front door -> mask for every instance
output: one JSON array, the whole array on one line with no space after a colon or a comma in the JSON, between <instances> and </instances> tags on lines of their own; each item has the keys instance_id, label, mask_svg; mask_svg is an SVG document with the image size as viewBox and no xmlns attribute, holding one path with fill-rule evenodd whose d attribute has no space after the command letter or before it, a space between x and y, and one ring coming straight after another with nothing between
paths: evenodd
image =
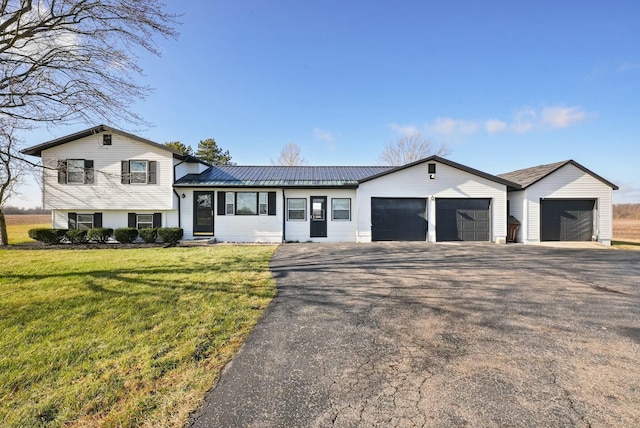
<instances>
[{"instance_id":1,"label":"front door","mask_svg":"<svg viewBox=\"0 0 640 428\"><path fill-rule=\"evenodd\" d=\"M311 212L310 237L327 237L327 196L311 196Z\"/></svg>"},{"instance_id":2,"label":"front door","mask_svg":"<svg viewBox=\"0 0 640 428\"><path fill-rule=\"evenodd\" d=\"M209 192L195 191L194 194L193 221L193 229L194 235L214 235L214 219L213 210L214 192Z\"/></svg>"}]
</instances>

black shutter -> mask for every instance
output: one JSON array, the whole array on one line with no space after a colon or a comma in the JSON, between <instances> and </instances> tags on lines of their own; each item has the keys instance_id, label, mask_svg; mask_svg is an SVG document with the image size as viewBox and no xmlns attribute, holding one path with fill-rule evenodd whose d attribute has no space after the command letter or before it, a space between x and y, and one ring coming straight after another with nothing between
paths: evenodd
<instances>
[{"instance_id":1,"label":"black shutter","mask_svg":"<svg viewBox=\"0 0 640 428\"><path fill-rule=\"evenodd\" d=\"M68 212L68 229L76 229L77 227L77 221L76 223L77 218L77 214L75 213L70 212L69 214Z\"/></svg>"},{"instance_id":2,"label":"black shutter","mask_svg":"<svg viewBox=\"0 0 640 428\"><path fill-rule=\"evenodd\" d=\"M121 184L130 184L130 174L129 161L121 161Z\"/></svg>"},{"instance_id":3,"label":"black shutter","mask_svg":"<svg viewBox=\"0 0 640 428\"><path fill-rule=\"evenodd\" d=\"M148 184L156 184L157 180L157 161L148 161Z\"/></svg>"},{"instance_id":4,"label":"black shutter","mask_svg":"<svg viewBox=\"0 0 640 428\"><path fill-rule=\"evenodd\" d=\"M128 227L136 228L136 213L128 213Z\"/></svg>"},{"instance_id":5,"label":"black shutter","mask_svg":"<svg viewBox=\"0 0 640 428\"><path fill-rule=\"evenodd\" d=\"M93 227L96 228L102 228L102 213L94 213L93 218Z\"/></svg>"},{"instance_id":6,"label":"black shutter","mask_svg":"<svg viewBox=\"0 0 640 428\"><path fill-rule=\"evenodd\" d=\"M153 216L153 226L154 228L158 228L162 227L162 213L154 213Z\"/></svg>"},{"instance_id":7,"label":"black shutter","mask_svg":"<svg viewBox=\"0 0 640 428\"><path fill-rule=\"evenodd\" d=\"M268 192L268 215L272 216L277 214L276 213L276 192Z\"/></svg>"},{"instance_id":8,"label":"black shutter","mask_svg":"<svg viewBox=\"0 0 640 428\"><path fill-rule=\"evenodd\" d=\"M226 192L222 192L220 191L216 194L218 195L217 202L218 206L217 211L218 215L225 215L226 211Z\"/></svg>"},{"instance_id":9,"label":"black shutter","mask_svg":"<svg viewBox=\"0 0 640 428\"><path fill-rule=\"evenodd\" d=\"M87 184L93 184L94 182L94 164L93 160L85 160L84 163L84 183Z\"/></svg>"},{"instance_id":10,"label":"black shutter","mask_svg":"<svg viewBox=\"0 0 640 428\"><path fill-rule=\"evenodd\" d=\"M57 164L58 174L58 183L61 184L66 184L67 182L67 177L66 173L67 169L67 161L65 160L59 160Z\"/></svg>"}]
</instances>

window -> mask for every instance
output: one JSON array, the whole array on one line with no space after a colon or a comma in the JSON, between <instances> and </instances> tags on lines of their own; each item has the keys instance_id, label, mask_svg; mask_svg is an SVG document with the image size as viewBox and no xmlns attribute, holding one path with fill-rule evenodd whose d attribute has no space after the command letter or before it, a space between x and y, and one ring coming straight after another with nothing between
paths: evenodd
<instances>
[{"instance_id":1,"label":"window","mask_svg":"<svg viewBox=\"0 0 640 428\"><path fill-rule=\"evenodd\" d=\"M268 194L265 192L260 192L259 195L259 206L258 211L259 215L267 215L268 213Z\"/></svg>"},{"instance_id":2,"label":"window","mask_svg":"<svg viewBox=\"0 0 640 428\"><path fill-rule=\"evenodd\" d=\"M157 228L162 227L162 213L147 213L143 214L133 213L128 213L128 227L140 229L145 228L151 228L149 227Z\"/></svg>"},{"instance_id":3,"label":"window","mask_svg":"<svg viewBox=\"0 0 640 428\"><path fill-rule=\"evenodd\" d=\"M257 192L236 192L236 215L258 215L257 206Z\"/></svg>"},{"instance_id":4,"label":"window","mask_svg":"<svg viewBox=\"0 0 640 428\"><path fill-rule=\"evenodd\" d=\"M67 161L67 183L72 184L84 184L84 160L71 159Z\"/></svg>"},{"instance_id":5,"label":"window","mask_svg":"<svg viewBox=\"0 0 640 428\"><path fill-rule=\"evenodd\" d=\"M288 220L299 220L306 221L306 199L302 198L288 198L287 201L287 206L288 210L287 216Z\"/></svg>"},{"instance_id":6,"label":"window","mask_svg":"<svg viewBox=\"0 0 640 428\"><path fill-rule=\"evenodd\" d=\"M235 193L231 192L227 192L226 194L225 203L226 208L225 209L225 214L228 215L234 215L235 211Z\"/></svg>"},{"instance_id":7,"label":"window","mask_svg":"<svg viewBox=\"0 0 640 428\"><path fill-rule=\"evenodd\" d=\"M436 164L434 163L429 163L428 166L428 173L431 174L435 174L436 172Z\"/></svg>"},{"instance_id":8,"label":"window","mask_svg":"<svg viewBox=\"0 0 640 428\"><path fill-rule=\"evenodd\" d=\"M121 162L121 184L156 184L157 173L157 161L137 160L126 160Z\"/></svg>"},{"instance_id":9,"label":"window","mask_svg":"<svg viewBox=\"0 0 640 428\"><path fill-rule=\"evenodd\" d=\"M103 145L108 146L112 145L112 135L110 134L103 134Z\"/></svg>"},{"instance_id":10,"label":"window","mask_svg":"<svg viewBox=\"0 0 640 428\"><path fill-rule=\"evenodd\" d=\"M146 228L150 228L154 227L153 216L152 214L137 214L136 219L136 228L139 229Z\"/></svg>"},{"instance_id":11,"label":"window","mask_svg":"<svg viewBox=\"0 0 640 428\"><path fill-rule=\"evenodd\" d=\"M351 198L332 198L332 220L339 220L350 221L350 212Z\"/></svg>"},{"instance_id":12,"label":"window","mask_svg":"<svg viewBox=\"0 0 640 428\"><path fill-rule=\"evenodd\" d=\"M76 221L76 229L83 230L88 230L93 228L94 226L94 215L92 214L77 214Z\"/></svg>"},{"instance_id":13,"label":"window","mask_svg":"<svg viewBox=\"0 0 640 428\"><path fill-rule=\"evenodd\" d=\"M147 161L130 161L130 184L147 184L147 165L148 167Z\"/></svg>"},{"instance_id":14,"label":"window","mask_svg":"<svg viewBox=\"0 0 640 428\"><path fill-rule=\"evenodd\" d=\"M93 184L94 180L93 160L76 159L58 160L58 184Z\"/></svg>"},{"instance_id":15,"label":"window","mask_svg":"<svg viewBox=\"0 0 640 428\"><path fill-rule=\"evenodd\" d=\"M232 215L262 215L275 216L277 211L276 206L276 192L225 192L219 191L217 194L217 216Z\"/></svg>"},{"instance_id":16,"label":"window","mask_svg":"<svg viewBox=\"0 0 640 428\"><path fill-rule=\"evenodd\" d=\"M102 213L85 214L80 214L73 212L68 212L68 229L78 229L87 230L93 228L98 228L102 227Z\"/></svg>"}]
</instances>

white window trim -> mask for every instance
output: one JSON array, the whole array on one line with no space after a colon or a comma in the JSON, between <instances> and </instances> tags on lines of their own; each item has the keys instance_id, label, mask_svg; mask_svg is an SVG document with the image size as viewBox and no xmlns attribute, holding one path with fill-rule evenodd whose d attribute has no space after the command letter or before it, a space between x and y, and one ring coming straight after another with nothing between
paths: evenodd
<instances>
[{"instance_id":1,"label":"white window trim","mask_svg":"<svg viewBox=\"0 0 640 428\"><path fill-rule=\"evenodd\" d=\"M85 221L80 221L80 216L87 216L91 218L90 225L91 225L87 230L94 228L94 214L84 213L77 213L76 216L76 229L80 231L80 224L89 224L89 222Z\"/></svg>"},{"instance_id":2,"label":"white window trim","mask_svg":"<svg viewBox=\"0 0 640 428\"><path fill-rule=\"evenodd\" d=\"M148 185L149 169L149 160L129 160L129 184L134 185ZM144 176L144 182L134 182L133 179L134 174L142 174L142 171L132 171L132 163L135 162L144 163L145 167Z\"/></svg>"},{"instance_id":3,"label":"white window trim","mask_svg":"<svg viewBox=\"0 0 640 428\"><path fill-rule=\"evenodd\" d=\"M145 226L141 228L153 227L153 214L136 214L136 229L140 230L141 229L140 224L142 223L147 224L151 223L150 224L150 226ZM141 216L148 216L151 218L151 222L147 221L141 222L140 219Z\"/></svg>"},{"instance_id":4,"label":"white window trim","mask_svg":"<svg viewBox=\"0 0 640 428\"><path fill-rule=\"evenodd\" d=\"M268 193L266 192L258 192L258 215L263 216L267 216L269 212L269 204ZM262 212L262 208L264 205L264 212ZM263 196L264 198L264 204L262 201Z\"/></svg>"},{"instance_id":5,"label":"white window trim","mask_svg":"<svg viewBox=\"0 0 640 428\"><path fill-rule=\"evenodd\" d=\"M293 197L295 198L287 198L287 221L296 222L306 222L307 218L307 199L305 198L297 198ZM291 210L290 205L291 200L301 200L303 201L303 205L302 212L303 210L303 215L301 219L292 219L290 218L290 214ZM294 209L294 211L300 211L300 209Z\"/></svg>"},{"instance_id":6,"label":"white window trim","mask_svg":"<svg viewBox=\"0 0 640 428\"><path fill-rule=\"evenodd\" d=\"M67 159L66 162L66 184L77 185L85 184L86 179L85 174L86 176L85 166L84 168L85 163L85 159ZM82 173L80 181L72 181L71 182L69 173L70 167L70 162L74 162L75 161L80 162L81 164L80 169Z\"/></svg>"},{"instance_id":7,"label":"white window trim","mask_svg":"<svg viewBox=\"0 0 640 428\"><path fill-rule=\"evenodd\" d=\"M343 222L350 222L351 220L351 198L332 198L331 201L331 219L332 221ZM334 201L337 200L349 200L348 219L336 219L335 216L335 212ZM345 211L343 210L338 210L341 211Z\"/></svg>"},{"instance_id":8,"label":"white window trim","mask_svg":"<svg viewBox=\"0 0 640 428\"><path fill-rule=\"evenodd\" d=\"M225 215L235 215L235 192L226 192L225 197ZM231 208L230 212L229 208Z\"/></svg>"}]
</instances>

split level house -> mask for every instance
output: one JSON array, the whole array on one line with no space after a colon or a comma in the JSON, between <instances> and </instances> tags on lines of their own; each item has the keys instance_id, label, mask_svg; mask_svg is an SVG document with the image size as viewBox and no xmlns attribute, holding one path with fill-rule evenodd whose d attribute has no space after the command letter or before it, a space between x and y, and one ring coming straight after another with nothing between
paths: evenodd
<instances>
[{"instance_id":1,"label":"split level house","mask_svg":"<svg viewBox=\"0 0 640 428\"><path fill-rule=\"evenodd\" d=\"M40 157L43 165L43 206L52 210L52 228L131 227L182 227L185 239L215 239L222 242L287 242L456 241L487 241L501 243L506 242L508 218L516 218L520 225L517 234L517 242L534 243L542 241L594 241L610 245L612 237L612 192L617 186L576 162L571 160L495 175L489 174L438 156L433 156L399 167L377 166L215 166L162 145L123 131L102 125L24 149L24 154Z\"/></svg>"}]
</instances>

